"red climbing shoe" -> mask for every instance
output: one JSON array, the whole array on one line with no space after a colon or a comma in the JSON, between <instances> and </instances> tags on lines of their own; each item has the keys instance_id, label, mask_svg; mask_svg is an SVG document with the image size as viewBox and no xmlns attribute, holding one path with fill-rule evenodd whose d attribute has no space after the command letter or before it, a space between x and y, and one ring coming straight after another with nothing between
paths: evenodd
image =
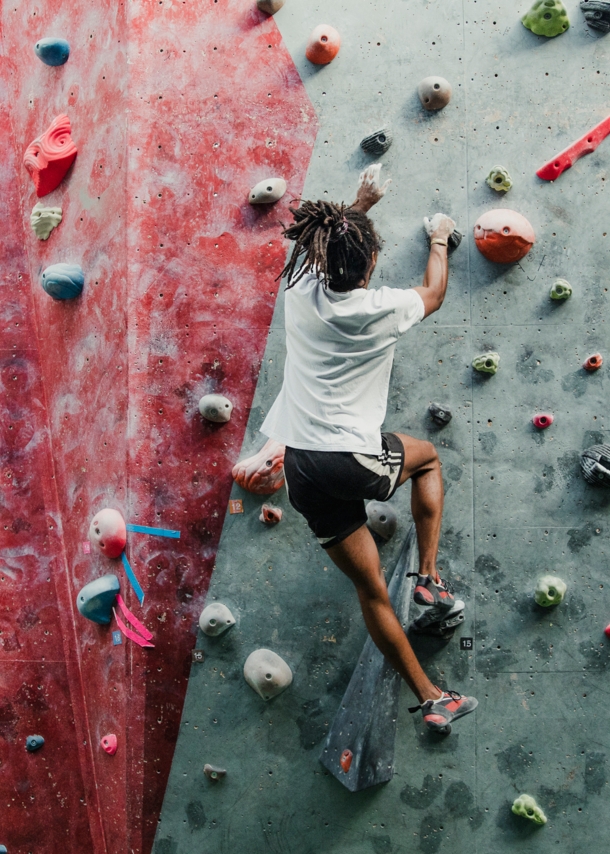
<instances>
[{"instance_id":1,"label":"red climbing shoe","mask_svg":"<svg viewBox=\"0 0 610 854\"><path fill-rule=\"evenodd\" d=\"M474 711L478 704L478 700L473 697L466 697L454 691L445 691L438 700L428 700L420 705L409 708L409 712L413 713L421 709L423 714L423 718L428 728L434 731L449 734L451 730L451 723L455 720Z\"/></svg>"},{"instance_id":2,"label":"red climbing shoe","mask_svg":"<svg viewBox=\"0 0 610 854\"><path fill-rule=\"evenodd\" d=\"M449 609L453 608L455 604L455 597L453 594L453 589L449 582L442 580L439 575L439 583L434 582L430 575L421 575L414 573L410 573L407 575L417 577L417 580L413 596L415 603L424 606L436 606Z\"/></svg>"}]
</instances>

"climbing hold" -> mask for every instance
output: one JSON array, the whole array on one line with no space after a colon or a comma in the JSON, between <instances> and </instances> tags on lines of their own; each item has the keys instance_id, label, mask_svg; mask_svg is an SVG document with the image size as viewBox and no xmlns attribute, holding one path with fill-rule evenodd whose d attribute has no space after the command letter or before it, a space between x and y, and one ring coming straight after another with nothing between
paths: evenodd
<instances>
[{"instance_id":1,"label":"climbing hold","mask_svg":"<svg viewBox=\"0 0 610 854\"><path fill-rule=\"evenodd\" d=\"M439 426L443 426L449 423L453 417L450 408L434 402L429 405L429 412L433 421Z\"/></svg>"},{"instance_id":2,"label":"climbing hold","mask_svg":"<svg viewBox=\"0 0 610 854\"><path fill-rule=\"evenodd\" d=\"M452 88L449 82L445 78L436 76L431 76L423 79L418 86L418 95L423 107L429 111L435 111L444 108L450 101L452 93Z\"/></svg>"},{"instance_id":3,"label":"climbing hold","mask_svg":"<svg viewBox=\"0 0 610 854\"><path fill-rule=\"evenodd\" d=\"M573 165L576 160L585 155L593 152L610 133L610 115L594 127L578 140L563 150L539 169L536 174L539 178L552 182Z\"/></svg>"},{"instance_id":4,"label":"climbing hold","mask_svg":"<svg viewBox=\"0 0 610 854\"><path fill-rule=\"evenodd\" d=\"M373 500L366 505L367 521L367 526L384 540L389 540L395 533L397 526L397 514L393 507L385 502Z\"/></svg>"},{"instance_id":5,"label":"climbing hold","mask_svg":"<svg viewBox=\"0 0 610 854\"><path fill-rule=\"evenodd\" d=\"M353 757L352 751L346 748L342 753L340 759L340 764L342 769L344 773L348 773L350 769Z\"/></svg>"},{"instance_id":6,"label":"climbing hold","mask_svg":"<svg viewBox=\"0 0 610 854\"><path fill-rule=\"evenodd\" d=\"M199 402L199 412L206 420L217 423L225 423L229 421L232 413L233 405L227 398L219 394L209 394L201 398Z\"/></svg>"},{"instance_id":7,"label":"climbing hold","mask_svg":"<svg viewBox=\"0 0 610 854\"><path fill-rule=\"evenodd\" d=\"M274 14L283 7L285 0L257 0L257 5L258 9L270 15Z\"/></svg>"},{"instance_id":8,"label":"climbing hold","mask_svg":"<svg viewBox=\"0 0 610 854\"><path fill-rule=\"evenodd\" d=\"M524 216L510 209L496 209L485 212L476 222L474 228L474 236L476 245L479 251L490 261L498 263L513 263L524 257L530 250L535 241L535 233L530 223Z\"/></svg>"},{"instance_id":9,"label":"climbing hold","mask_svg":"<svg viewBox=\"0 0 610 854\"><path fill-rule=\"evenodd\" d=\"M216 782L227 775L226 769L220 768L206 763L204 766L204 775L214 782Z\"/></svg>"},{"instance_id":10,"label":"climbing hold","mask_svg":"<svg viewBox=\"0 0 610 854\"><path fill-rule=\"evenodd\" d=\"M582 366L586 371L593 372L597 370L602 367L603 361L603 357L598 353L589 356L585 361Z\"/></svg>"},{"instance_id":11,"label":"climbing hold","mask_svg":"<svg viewBox=\"0 0 610 854\"><path fill-rule=\"evenodd\" d=\"M77 155L77 149L70 136L71 130L70 121L67 115L63 114L55 118L47 130L27 147L23 161L34 182L37 196L41 197L53 191L60 184Z\"/></svg>"},{"instance_id":12,"label":"climbing hold","mask_svg":"<svg viewBox=\"0 0 610 854\"><path fill-rule=\"evenodd\" d=\"M25 747L28 752L35 752L42 748L45 742L45 740L42 736L38 735L27 736Z\"/></svg>"},{"instance_id":13,"label":"climbing hold","mask_svg":"<svg viewBox=\"0 0 610 854\"><path fill-rule=\"evenodd\" d=\"M323 65L330 63L336 56L339 52L341 41L340 35L336 29L328 25L320 25L312 31L306 49L306 56L308 60L314 64Z\"/></svg>"},{"instance_id":14,"label":"climbing hold","mask_svg":"<svg viewBox=\"0 0 610 854\"><path fill-rule=\"evenodd\" d=\"M609 0L581 0L580 7L583 12L588 25L593 28L606 32L610 32L610 4Z\"/></svg>"},{"instance_id":15,"label":"climbing hold","mask_svg":"<svg viewBox=\"0 0 610 854\"><path fill-rule=\"evenodd\" d=\"M532 421L535 427L539 429L546 429L552 424L554 420L554 416L550 413L538 413L533 416Z\"/></svg>"},{"instance_id":16,"label":"climbing hold","mask_svg":"<svg viewBox=\"0 0 610 854\"><path fill-rule=\"evenodd\" d=\"M292 682L293 677L291 669L281 657L271 650L262 648L255 651L249 655L244 665L244 676L247 682L259 695L264 700L269 700L283 692Z\"/></svg>"},{"instance_id":17,"label":"climbing hold","mask_svg":"<svg viewBox=\"0 0 610 854\"><path fill-rule=\"evenodd\" d=\"M62 207L46 207L41 203L37 203L33 209L30 218L30 224L37 238L43 240L47 240L52 230L60 224L62 220Z\"/></svg>"},{"instance_id":18,"label":"climbing hold","mask_svg":"<svg viewBox=\"0 0 610 854\"><path fill-rule=\"evenodd\" d=\"M212 637L220 635L234 625L236 621L229 608L221 602L212 602L203 609L199 619L199 626L203 633Z\"/></svg>"},{"instance_id":19,"label":"climbing hold","mask_svg":"<svg viewBox=\"0 0 610 854\"><path fill-rule=\"evenodd\" d=\"M590 484L597 485L610 486L610 445L606 444L600 444L589 447L581 455L580 464L582 473L584 477Z\"/></svg>"},{"instance_id":20,"label":"climbing hold","mask_svg":"<svg viewBox=\"0 0 610 854\"><path fill-rule=\"evenodd\" d=\"M498 369L500 359L500 355L496 352L488 352L479 355L474 358L472 362L472 365L474 369L480 372L492 374L492 375L496 373Z\"/></svg>"},{"instance_id":21,"label":"climbing hold","mask_svg":"<svg viewBox=\"0 0 610 854\"><path fill-rule=\"evenodd\" d=\"M526 794L524 794L515 799L512 806L512 812L517 815L524 817L539 825L543 825L548 821L542 809L538 805L534 798Z\"/></svg>"},{"instance_id":22,"label":"climbing hold","mask_svg":"<svg viewBox=\"0 0 610 854\"><path fill-rule=\"evenodd\" d=\"M391 132L387 128L383 128L364 138L360 143L360 147L366 152L375 156L379 156L383 154L388 150L392 143L393 139Z\"/></svg>"},{"instance_id":23,"label":"climbing hold","mask_svg":"<svg viewBox=\"0 0 610 854\"><path fill-rule=\"evenodd\" d=\"M280 522L282 518L283 512L281 508L278 508L268 504L262 504L261 513L259 517L260 521L267 525L274 525Z\"/></svg>"},{"instance_id":24,"label":"climbing hold","mask_svg":"<svg viewBox=\"0 0 610 854\"><path fill-rule=\"evenodd\" d=\"M554 37L566 31L569 27L569 21L567 12L561 0L536 0L530 10L521 19L524 26L537 35L544 36L549 38Z\"/></svg>"},{"instance_id":25,"label":"climbing hold","mask_svg":"<svg viewBox=\"0 0 610 854\"><path fill-rule=\"evenodd\" d=\"M497 166L492 168L486 179L486 181L489 187L499 192L508 192L512 187L513 183L509 173L503 166Z\"/></svg>"},{"instance_id":26,"label":"climbing hold","mask_svg":"<svg viewBox=\"0 0 610 854\"><path fill-rule=\"evenodd\" d=\"M46 293L57 300L67 300L79 296L82 292L84 284L84 274L82 268L78 265L72 265L63 263L59 263L48 267L42 272L41 282L42 286Z\"/></svg>"},{"instance_id":27,"label":"climbing hold","mask_svg":"<svg viewBox=\"0 0 610 854\"><path fill-rule=\"evenodd\" d=\"M550 298L554 300L567 300L572 294L572 286L564 279L557 279L553 284L550 291Z\"/></svg>"},{"instance_id":28,"label":"climbing hold","mask_svg":"<svg viewBox=\"0 0 610 854\"><path fill-rule=\"evenodd\" d=\"M102 625L108 625L112 618L112 609L117 595L120 591L119 579L113 574L107 574L92 581L83 587L77 595L76 602L78 610L84 617Z\"/></svg>"},{"instance_id":29,"label":"climbing hold","mask_svg":"<svg viewBox=\"0 0 610 854\"><path fill-rule=\"evenodd\" d=\"M232 470L232 476L239 486L246 490L257 494L266 495L274 493L281 488L284 482L284 471L283 467L285 451L285 446L270 438L258 453L237 463Z\"/></svg>"},{"instance_id":30,"label":"climbing hold","mask_svg":"<svg viewBox=\"0 0 610 854\"><path fill-rule=\"evenodd\" d=\"M89 529L89 537L91 544L108 557L113 558L119 557L125 549L127 535L125 522L119 511L109 508L104 508L94 516Z\"/></svg>"},{"instance_id":31,"label":"climbing hold","mask_svg":"<svg viewBox=\"0 0 610 854\"><path fill-rule=\"evenodd\" d=\"M547 575L539 579L535 592L535 600L537 604L543 607L548 607L558 605L563 601L567 587L564 581L557 577L551 575Z\"/></svg>"},{"instance_id":32,"label":"climbing hold","mask_svg":"<svg viewBox=\"0 0 610 854\"><path fill-rule=\"evenodd\" d=\"M458 248L463 238L462 233L456 228L451 234L448 239L447 254L450 255ZM430 248L432 239L430 234L426 233L428 248Z\"/></svg>"},{"instance_id":33,"label":"climbing hold","mask_svg":"<svg viewBox=\"0 0 610 854\"><path fill-rule=\"evenodd\" d=\"M117 751L118 745L117 736L114 734L107 734L101 738L100 744L103 750L109 755L115 755Z\"/></svg>"},{"instance_id":34,"label":"climbing hold","mask_svg":"<svg viewBox=\"0 0 610 854\"><path fill-rule=\"evenodd\" d=\"M8 854L6 846L2 845L0 845L0 854Z\"/></svg>"},{"instance_id":35,"label":"climbing hold","mask_svg":"<svg viewBox=\"0 0 610 854\"><path fill-rule=\"evenodd\" d=\"M249 197L249 201L251 205L262 204L270 204L276 202L283 197L286 191L287 187L286 181L281 178L270 178L262 180L258 183L250 190Z\"/></svg>"},{"instance_id":36,"label":"climbing hold","mask_svg":"<svg viewBox=\"0 0 610 854\"><path fill-rule=\"evenodd\" d=\"M64 39L47 37L39 40L36 44L34 49L36 54L43 63L49 66L61 66L68 60L70 52L70 47L68 42Z\"/></svg>"}]
</instances>

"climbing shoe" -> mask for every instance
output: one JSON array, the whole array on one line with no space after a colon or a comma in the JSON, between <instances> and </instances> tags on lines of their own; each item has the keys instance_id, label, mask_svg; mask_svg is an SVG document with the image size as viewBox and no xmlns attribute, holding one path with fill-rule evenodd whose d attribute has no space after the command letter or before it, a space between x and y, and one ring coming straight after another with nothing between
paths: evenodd
<instances>
[{"instance_id":1,"label":"climbing shoe","mask_svg":"<svg viewBox=\"0 0 610 854\"><path fill-rule=\"evenodd\" d=\"M424 721L428 728L434 731L449 734L451 730L451 723L457 719L474 711L478 704L478 700L473 697L466 697L454 691L445 691L438 700L427 700L423 704L409 708L409 713L414 713L421 709Z\"/></svg>"},{"instance_id":2,"label":"climbing shoe","mask_svg":"<svg viewBox=\"0 0 610 854\"><path fill-rule=\"evenodd\" d=\"M431 575L420 575L416 573L408 573L409 576L417 577L413 598L416 603L423 606L435 606L450 609L454 607L455 603L455 597L453 593L453 589L450 583L442 580L439 575L439 583L434 582Z\"/></svg>"}]
</instances>

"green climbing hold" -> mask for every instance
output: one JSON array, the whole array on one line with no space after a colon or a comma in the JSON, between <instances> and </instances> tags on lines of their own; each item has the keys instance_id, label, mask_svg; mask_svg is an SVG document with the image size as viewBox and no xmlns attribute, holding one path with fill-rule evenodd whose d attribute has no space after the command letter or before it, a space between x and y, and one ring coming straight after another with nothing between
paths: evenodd
<instances>
[{"instance_id":1,"label":"green climbing hold","mask_svg":"<svg viewBox=\"0 0 610 854\"><path fill-rule=\"evenodd\" d=\"M566 31L570 26L567 12L561 0L536 0L530 10L523 16L522 21L523 25L537 35L544 36L549 38L554 37Z\"/></svg>"},{"instance_id":2,"label":"green climbing hold","mask_svg":"<svg viewBox=\"0 0 610 854\"><path fill-rule=\"evenodd\" d=\"M488 352L479 355L474 358L472 362L473 368L479 372L488 373L493 375L497 372L500 360L500 355L496 352Z\"/></svg>"},{"instance_id":3,"label":"green climbing hold","mask_svg":"<svg viewBox=\"0 0 610 854\"><path fill-rule=\"evenodd\" d=\"M512 187L512 180L507 170L501 166L493 167L486 179L486 181L489 187L499 192L508 192Z\"/></svg>"},{"instance_id":4,"label":"green climbing hold","mask_svg":"<svg viewBox=\"0 0 610 854\"><path fill-rule=\"evenodd\" d=\"M539 579L535 592L535 600L537 604L543 607L548 607L560 604L564 599L567 587L564 581L556 576L547 575Z\"/></svg>"},{"instance_id":5,"label":"green climbing hold","mask_svg":"<svg viewBox=\"0 0 610 854\"><path fill-rule=\"evenodd\" d=\"M527 794L523 794L514 800L512 807L512 812L517 815L521 816L530 820L534 823L540 825L546 824L547 820L546 816L533 797Z\"/></svg>"},{"instance_id":6,"label":"green climbing hold","mask_svg":"<svg viewBox=\"0 0 610 854\"><path fill-rule=\"evenodd\" d=\"M567 300L572 294L572 286L564 279L557 279L554 283L550 291L550 298L554 300Z\"/></svg>"}]
</instances>

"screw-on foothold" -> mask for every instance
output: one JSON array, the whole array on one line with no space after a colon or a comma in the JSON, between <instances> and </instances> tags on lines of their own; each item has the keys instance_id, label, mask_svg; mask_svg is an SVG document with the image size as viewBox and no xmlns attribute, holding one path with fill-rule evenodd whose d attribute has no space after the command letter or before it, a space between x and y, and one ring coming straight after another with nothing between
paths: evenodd
<instances>
[{"instance_id":1,"label":"screw-on foothold","mask_svg":"<svg viewBox=\"0 0 610 854\"><path fill-rule=\"evenodd\" d=\"M432 419L437 425L442 426L448 424L452 418L452 413L449 407L448 407L432 402L429 407L429 412Z\"/></svg>"},{"instance_id":2,"label":"screw-on foothold","mask_svg":"<svg viewBox=\"0 0 610 854\"><path fill-rule=\"evenodd\" d=\"M227 773L226 769L214 766L210 764L206 763L204 766L204 772L205 776L213 782L218 782L221 778L225 777Z\"/></svg>"},{"instance_id":3,"label":"screw-on foothold","mask_svg":"<svg viewBox=\"0 0 610 854\"><path fill-rule=\"evenodd\" d=\"M498 263L513 263L524 257L530 250L535 241L535 231L527 219L517 212L506 208L489 210L480 216L474 227L474 236L476 245L481 254L490 261Z\"/></svg>"},{"instance_id":4,"label":"screw-on foothold","mask_svg":"<svg viewBox=\"0 0 610 854\"><path fill-rule=\"evenodd\" d=\"M256 184L250 191L249 196L249 201L251 205L276 203L286 193L287 185L284 179L278 177L265 179Z\"/></svg>"},{"instance_id":5,"label":"screw-on foothold","mask_svg":"<svg viewBox=\"0 0 610 854\"><path fill-rule=\"evenodd\" d=\"M547 575L539 579L535 592L535 600L537 604L543 607L548 607L558 605L563 601L567 588L567 586L563 580L555 576Z\"/></svg>"},{"instance_id":6,"label":"screw-on foothold","mask_svg":"<svg viewBox=\"0 0 610 854\"><path fill-rule=\"evenodd\" d=\"M605 32L610 32L610 0L581 0L580 7L583 12L588 25L593 28Z\"/></svg>"},{"instance_id":7,"label":"screw-on foothold","mask_svg":"<svg viewBox=\"0 0 610 854\"><path fill-rule=\"evenodd\" d=\"M553 284L550 291L550 297L551 299L560 301L568 299L572 294L572 286L564 279L557 279Z\"/></svg>"},{"instance_id":8,"label":"screw-on foothold","mask_svg":"<svg viewBox=\"0 0 610 854\"><path fill-rule=\"evenodd\" d=\"M233 405L225 396L218 394L209 394L201 398L198 405L201 416L209 421L217 423L225 423L230 421Z\"/></svg>"},{"instance_id":9,"label":"screw-on foothold","mask_svg":"<svg viewBox=\"0 0 610 854\"><path fill-rule=\"evenodd\" d=\"M582 366L586 371L593 372L597 370L602 367L603 361L603 357L598 353L589 356L585 361Z\"/></svg>"},{"instance_id":10,"label":"screw-on foothold","mask_svg":"<svg viewBox=\"0 0 610 854\"><path fill-rule=\"evenodd\" d=\"M323 24L315 28L312 32L309 39L306 50L306 58L314 64L323 65L330 63L336 56L339 51L341 43L341 38L339 32L331 26Z\"/></svg>"},{"instance_id":11,"label":"screw-on foothold","mask_svg":"<svg viewBox=\"0 0 610 854\"><path fill-rule=\"evenodd\" d=\"M546 429L552 424L554 420L554 416L550 413L538 413L533 416L532 421L535 427L539 429Z\"/></svg>"},{"instance_id":12,"label":"screw-on foothold","mask_svg":"<svg viewBox=\"0 0 610 854\"><path fill-rule=\"evenodd\" d=\"M101 509L94 517L89 527L89 539L92 545L97 548L106 556L110 558L118 558L124 550L126 544L127 534L125 522L120 512L111 508Z\"/></svg>"},{"instance_id":13,"label":"screw-on foothold","mask_svg":"<svg viewBox=\"0 0 610 854\"><path fill-rule=\"evenodd\" d=\"M366 152L376 157L382 155L388 150L392 143L393 139L392 135L389 129L385 127L364 138L360 143L360 147Z\"/></svg>"},{"instance_id":14,"label":"screw-on foothold","mask_svg":"<svg viewBox=\"0 0 610 854\"><path fill-rule=\"evenodd\" d=\"M293 676L290 667L281 657L271 650L262 648L255 651L249 655L244 665L244 676L247 682L259 695L264 700L269 700L283 692L292 682Z\"/></svg>"},{"instance_id":15,"label":"screw-on foothold","mask_svg":"<svg viewBox=\"0 0 610 854\"><path fill-rule=\"evenodd\" d=\"M47 240L53 229L57 227L62 221L62 207L48 207L41 203L37 203L34 207L30 216L30 224L37 238L41 240Z\"/></svg>"},{"instance_id":16,"label":"screw-on foothold","mask_svg":"<svg viewBox=\"0 0 610 854\"><path fill-rule=\"evenodd\" d=\"M109 755L115 755L117 751L118 747L118 743L117 736L111 733L102 737L100 741L100 745L105 752Z\"/></svg>"},{"instance_id":17,"label":"screw-on foothold","mask_svg":"<svg viewBox=\"0 0 610 854\"><path fill-rule=\"evenodd\" d=\"M257 0L257 5L258 9L270 15L274 14L283 7L285 0Z\"/></svg>"},{"instance_id":18,"label":"screw-on foothold","mask_svg":"<svg viewBox=\"0 0 610 854\"><path fill-rule=\"evenodd\" d=\"M218 636L235 624L236 620L229 608L221 602L213 602L205 606L199 618L199 626L203 633L211 637Z\"/></svg>"},{"instance_id":19,"label":"screw-on foothold","mask_svg":"<svg viewBox=\"0 0 610 854\"><path fill-rule=\"evenodd\" d=\"M500 355L496 352L488 352L479 355L474 358L472 362L473 368L479 372L488 373L493 375L497 372L500 360Z\"/></svg>"},{"instance_id":20,"label":"screw-on foothold","mask_svg":"<svg viewBox=\"0 0 610 854\"><path fill-rule=\"evenodd\" d=\"M82 269L79 265L60 263L48 267L42 272L41 281L42 286L46 293L56 300L65 300L72 299L79 296L82 292L84 284L84 274Z\"/></svg>"},{"instance_id":21,"label":"screw-on foothold","mask_svg":"<svg viewBox=\"0 0 610 854\"><path fill-rule=\"evenodd\" d=\"M344 773L348 773L350 769L353 757L352 751L346 748L342 753L340 759L340 764L342 769Z\"/></svg>"},{"instance_id":22,"label":"screw-on foothold","mask_svg":"<svg viewBox=\"0 0 610 854\"><path fill-rule=\"evenodd\" d=\"M367 521L367 526L384 540L389 540L395 533L397 526L397 516L396 512L392 506L385 502L373 500L366 505Z\"/></svg>"},{"instance_id":23,"label":"screw-on foothold","mask_svg":"<svg viewBox=\"0 0 610 854\"><path fill-rule=\"evenodd\" d=\"M27 737L25 747L28 752L35 752L42 748L45 742L44 738L39 735L33 735Z\"/></svg>"},{"instance_id":24,"label":"screw-on foothold","mask_svg":"<svg viewBox=\"0 0 610 854\"><path fill-rule=\"evenodd\" d=\"M587 482L593 485L598 485L610 487L610 444L599 444L590 447L581 454L580 465L583 476Z\"/></svg>"},{"instance_id":25,"label":"screw-on foothold","mask_svg":"<svg viewBox=\"0 0 610 854\"><path fill-rule=\"evenodd\" d=\"M282 509L268 504L263 504L261 510L259 517L259 520L265 524L272 526L277 524L281 521L283 513Z\"/></svg>"},{"instance_id":26,"label":"screw-on foothold","mask_svg":"<svg viewBox=\"0 0 610 854\"><path fill-rule=\"evenodd\" d=\"M491 170L486 179L488 186L498 192L507 192L512 188L513 183L509 173L503 166L494 166Z\"/></svg>"},{"instance_id":27,"label":"screw-on foothold","mask_svg":"<svg viewBox=\"0 0 610 854\"><path fill-rule=\"evenodd\" d=\"M70 45L65 39L48 37L39 40L35 45L34 49L36 54L43 63L49 66L61 66L68 60L70 52Z\"/></svg>"},{"instance_id":28,"label":"screw-on foothold","mask_svg":"<svg viewBox=\"0 0 610 854\"><path fill-rule=\"evenodd\" d=\"M536 0L530 10L521 19L524 26L537 35L552 38L566 31L570 26L567 12L561 0Z\"/></svg>"},{"instance_id":29,"label":"screw-on foothold","mask_svg":"<svg viewBox=\"0 0 610 854\"><path fill-rule=\"evenodd\" d=\"M445 107L450 101L452 93L452 88L449 82L443 77L431 76L423 79L418 86L418 95L425 110L432 111L440 110Z\"/></svg>"},{"instance_id":30,"label":"screw-on foothold","mask_svg":"<svg viewBox=\"0 0 610 854\"><path fill-rule=\"evenodd\" d=\"M513 801L512 810L513 813L528 819L537 824L541 825L546 824L547 820L546 816L533 797L523 794Z\"/></svg>"}]
</instances>

